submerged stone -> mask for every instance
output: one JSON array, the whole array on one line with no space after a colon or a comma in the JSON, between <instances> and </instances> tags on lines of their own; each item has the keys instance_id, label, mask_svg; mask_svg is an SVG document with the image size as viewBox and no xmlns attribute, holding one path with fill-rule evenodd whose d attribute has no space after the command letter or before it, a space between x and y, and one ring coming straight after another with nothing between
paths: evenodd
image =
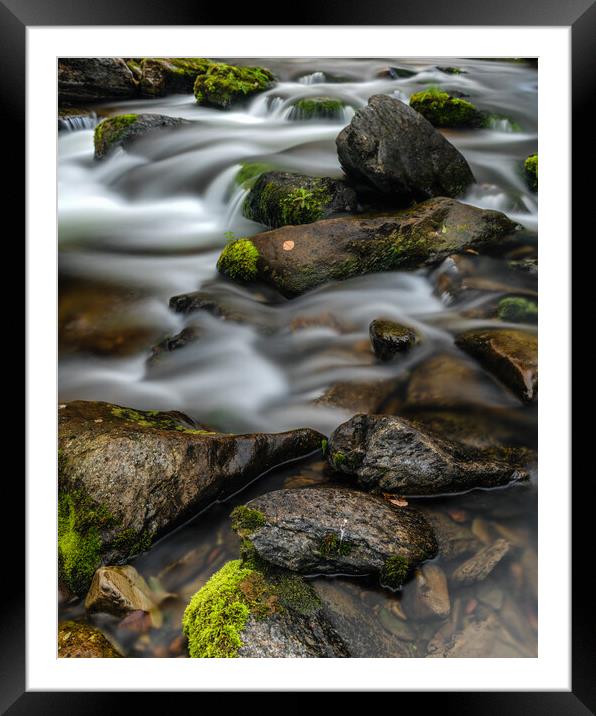
<instances>
[{"instance_id":1,"label":"submerged stone","mask_svg":"<svg viewBox=\"0 0 596 716\"><path fill-rule=\"evenodd\" d=\"M314 487L303 489L284 489L268 493L253 500L245 508L238 508L232 513L233 527L240 536L250 541L251 549L266 562L304 574L375 574L383 586L398 590L418 564L435 556L437 547L432 530L420 513L412 508L396 508L380 497L345 488Z\"/></svg>"},{"instance_id":2,"label":"submerged stone","mask_svg":"<svg viewBox=\"0 0 596 716\"><path fill-rule=\"evenodd\" d=\"M289 225L310 223L336 214L354 212L358 206L355 192L342 181L326 177L320 178L291 173L274 171L261 174L243 203L243 213L245 217L272 228Z\"/></svg>"},{"instance_id":3,"label":"submerged stone","mask_svg":"<svg viewBox=\"0 0 596 716\"><path fill-rule=\"evenodd\" d=\"M124 566L116 566L100 567L95 574L85 600L85 607L88 612L102 612L122 616L135 611L151 612L157 605L147 583L134 567L126 565Z\"/></svg>"},{"instance_id":4,"label":"submerged stone","mask_svg":"<svg viewBox=\"0 0 596 716\"><path fill-rule=\"evenodd\" d=\"M320 449L322 435L308 428L274 434L261 433L241 435L231 435L211 432L179 412L141 411L101 402L74 401L59 409L59 555L61 580L76 594L83 595L87 590L95 571L101 564L121 562L148 548L154 539L169 531L193 514L241 489L272 467Z\"/></svg>"},{"instance_id":5,"label":"submerged stone","mask_svg":"<svg viewBox=\"0 0 596 716\"><path fill-rule=\"evenodd\" d=\"M369 327L369 333L372 346L375 353L380 359L385 361L389 360L399 353L403 353L409 351L415 344L419 342L419 335L415 330L391 320L377 319L372 321Z\"/></svg>"},{"instance_id":6,"label":"submerged stone","mask_svg":"<svg viewBox=\"0 0 596 716\"><path fill-rule=\"evenodd\" d=\"M99 629L85 623L69 621L58 624L58 658L116 658L122 656Z\"/></svg>"},{"instance_id":7,"label":"submerged stone","mask_svg":"<svg viewBox=\"0 0 596 716\"><path fill-rule=\"evenodd\" d=\"M153 131L169 129L179 126L191 124L189 120L156 114L121 114L105 119L96 126L94 134L95 159L102 159L119 146L126 149L135 141Z\"/></svg>"},{"instance_id":8,"label":"submerged stone","mask_svg":"<svg viewBox=\"0 0 596 716\"><path fill-rule=\"evenodd\" d=\"M528 461L528 452L511 448L476 449L438 436L409 421L395 416L373 415L356 415L336 429L329 439L328 461L336 471L356 477L360 486L367 490L389 492L407 495L424 495L460 492L480 487L486 488L505 485L511 482L528 478L528 472L520 467Z\"/></svg>"},{"instance_id":9,"label":"submerged stone","mask_svg":"<svg viewBox=\"0 0 596 716\"><path fill-rule=\"evenodd\" d=\"M430 563L422 566L415 571L413 583L404 593L403 606L408 616L418 619L444 618L449 616L451 608L450 599L446 576L442 569L437 565Z\"/></svg>"},{"instance_id":10,"label":"submerged stone","mask_svg":"<svg viewBox=\"0 0 596 716\"><path fill-rule=\"evenodd\" d=\"M194 96L198 104L215 107L221 109L228 109L234 104L262 91L269 89L273 84L275 78L269 70L260 67L234 66L221 63L212 63L197 75L193 87Z\"/></svg>"},{"instance_id":11,"label":"submerged stone","mask_svg":"<svg viewBox=\"0 0 596 716\"><path fill-rule=\"evenodd\" d=\"M453 584L460 585L469 585L484 580L509 552L511 545L506 539L498 539L493 543L483 548L472 557L457 567L451 575L450 580Z\"/></svg>"},{"instance_id":12,"label":"submerged stone","mask_svg":"<svg viewBox=\"0 0 596 716\"><path fill-rule=\"evenodd\" d=\"M396 201L422 200L437 196L455 197L463 192L474 180L470 167L459 151L419 113L403 102L385 95L375 95L370 98L367 106L358 110L351 122L336 138L339 160L346 174L363 189L386 195Z\"/></svg>"}]
</instances>

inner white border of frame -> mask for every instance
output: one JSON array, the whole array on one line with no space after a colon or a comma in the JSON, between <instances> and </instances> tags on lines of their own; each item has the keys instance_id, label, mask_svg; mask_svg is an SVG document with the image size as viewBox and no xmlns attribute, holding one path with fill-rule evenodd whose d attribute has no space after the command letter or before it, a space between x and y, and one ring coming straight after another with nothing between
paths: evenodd
<instances>
[{"instance_id":1,"label":"inner white border of frame","mask_svg":"<svg viewBox=\"0 0 596 716\"><path fill-rule=\"evenodd\" d=\"M570 28L329 27L84 27L27 29L27 334L28 345L27 456L27 690L326 690L570 690L570 469L569 465L570 205ZM56 659L56 333L56 241L56 58L60 56L168 56L259 57L345 56L350 57L539 57L539 122L540 162L539 215L540 237L540 286L539 521L539 652L535 659L204 659Z\"/></svg>"}]
</instances>

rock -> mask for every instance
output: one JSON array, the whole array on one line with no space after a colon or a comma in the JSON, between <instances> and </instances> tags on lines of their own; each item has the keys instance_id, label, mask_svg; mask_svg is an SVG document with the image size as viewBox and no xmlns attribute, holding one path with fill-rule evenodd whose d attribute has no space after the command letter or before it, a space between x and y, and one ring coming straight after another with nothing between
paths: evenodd
<instances>
[{"instance_id":1,"label":"rock","mask_svg":"<svg viewBox=\"0 0 596 716\"><path fill-rule=\"evenodd\" d=\"M526 181L530 189L534 192L538 192L538 154L534 153L526 158L524 165L524 170Z\"/></svg>"},{"instance_id":2,"label":"rock","mask_svg":"<svg viewBox=\"0 0 596 716\"><path fill-rule=\"evenodd\" d=\"M101 632L96 628L84 623L67 621L58 624L58 658L114 658L122 656Z\"/></svg>"},{"instance_id":3,"label":"rock","mask_svg":"<svg viewBox=\"0 0 596 716\"><path fill-rule=\"evenodd\" d=\"M190 124L189 120L156 114L121 114L105 119L96 126L94 135L95 159L102 159L119 146L128 149L135 141L151 132Z\"/></svg>"},{"instance_id":4,"label":"rock","mask_svg":"<svg viewBox=\"0 0 596 716\"><path fill-rule=\"evenodd\" d=\"M98 102L108 100L121 100L133 98L137 94L137 90L133 74L121 58L59 58L58 63L58 93L59 103L73 103Z\"/></svg>"},{"instance_id":5,"label":"rock","mask_svg":"<svg viewBox=\"0 0 596 716\"><path fill-rule=\"evenodd\" d=\"M497 309L497 317L506 322L536 324L538 320L538 307L536 302L520 297L505 297L499 303Z\"/></svg>"},{"instance_id":6,"label":"rock","mask_svg":"<svg viewBox=\"0 0 596 716\"><path fill-rule=\"evenodd\" d=\"M524 258L526 259L512 260L508 262L508 266L511 270L522 273L528 274L532 276L538 276L538 258Z\"/></svg>"},{"instance_id":7,"label":"rock","mask_svg":"<svg viewBox=\"0 0 596 716\"><path fill-rule=\"evenodd\" d=\"M484 116L472 103L464 99L454 97L445 92L435 88L430 88L414 94L410 98L410 107L421 114L433 127L448 128L470 128L483 126Z\"/></svg>"},{"instance_id":8,"label":"rock","mask_svg":"<svg viewBox=\"0 0 596 716\"><path fill-rule=\"evenodd\" d=\"M127 565L125 566L116 566L100 567L95 574L85 600L85 609L89 612L102 612L121 616L136 611L151 612L156 606L151 590L143 578L134 567Z\"/></svg>"},{"instance_id":9,"label":"rock","mask_svg":"<svg viewBox=\"0 0 596 716\"><path fill-rule=\"evenodd\" d=\"M408 616L417 619L446 618L449 614L451 608L446 576L442 569L437 565L430 563L422 566L415 571L413 584L405 592L403 600L403 606Z\"/></svg>"},{"instance_id":10,"label":"rock","mask_svg":"<svg viewBox=\"0 0 596 716\"><path fill-rule=\"evenodd\" d=\"M366 490L397 493L403 495L424 495L460 492L480 487L484 488L500 486L516 481L528 478L528 473L518 465L528 459L524 450L494 448L490 450L475 449L437 436L416 426L411 422L396 416L374 415L356 415L336 429L329 439L328 461L336 471L356 477L360 486Z\"/></svg>"},{"instance_id":11,"label":"rock","mask_svg":"<svg viewBox=\"0 0 596 716\"><path fill-rule=\"evenodd\" d=\"M504 539L498 539L492 544L485 547L472 557L455 569L450 578L451 582L456 585L469 585L484 580L507 554L510 549L510 545L508 541Z\"/></svg>"},{"instance_id":12,"label":"rock","mask_svg":"<svg viewBox=\"0 0 596 716\"><path fill-rule=\"evenodd\" d=\"M477 251L490 250L502 245L504 239L516 230L516 225L500 212L479 209L447 198L437 198L422 203L410 209L372 217L351 216L328 219L299 226L287 226L234 241L226 246L218 261L218 271L235 280L246 283L258 279L270 284L287 297L296 296L332 280L341 280L362 274L399 269L412 269L436 264L452 253L471 249Z\"/></svg>"},{"instance_id":13,"label":"rock","mask_svg":"<svg viewBox=\"0 0 596 716\"><path fill-rule=\"evenodd\" d=\"M162 96L173 93L192 93L197 75L206 71L213 62L204 58L142 58L139 63L132 60L127 60L127 64L133 71L137 70L140 94L148 97Z\"/></svg>"},{"instance_id":14,"label":"rock","mask_svg":"<svg viewBox=\"0 0 596 716\"><path fill-rule=\"evenodd\" d=\"M439 549L438 553L442 561L450 561L462 556L471 554L479 550L483 546L467 525L455 521L446 514L435 509L421 507L421 509L427 521L431 524L438 542Z\"/></svg>"},{"instance_id":15,"label":"rock","mask_svg":"<svg viewBox=\"0 0 596 716\"><path fill-rule=\"evenodd\" d=\"M335 214L355 211L357 207L356 193L342 181L329 178L319 178L284 172L272 171L260 175L243 203L243 214L247 218L270 227L275 228L286 225L304 224L330 217Z\"/></svg>"},{"instance_id":16,"label":"rock","mask_svg":"<svg viewBox=\"0 0 596 716\"><path fill-rule=\"evenodd\" d=\"M331 657L345 657L349 655L345 645L324 615L322 603L310 585L300 577L282 570L265 570L248 561L235 560L227 563L193 596L184 613L183 632L188 638L189 656L197 658Z\"/></svg>"},{"instance_id":17,"label":"rock","mask_svg":"<svg viewBox=\"0 0 596 716\"><path fill-rule=\"evenodd\" d=\"M432 530L419 512L410 508L395 508L381 498L345 488L315 487L305 489L284 489L268 493L253 500L248 505L236 508L232 514L232 526L240 536L250 541L251 547L260 558L271 564L305 574L376 574L382 585L398 590L415 567L424 560L436 555L437 547Z\"/></svg>"},{"instance_id":18,"label":"rock","mask_svg":"<svg viewBox=\"0 0 596 716\"><path fill-rule=\"evenodd\" d=\"M380 79L397 79L408 78L413 76L417 74L417 72L403 68L391 66L380 70L376 73L376 77Z\"/></svg>"},{"instance_id":19,"label":"rock","mask_svg":"<svg viewBox=\"0 0 596 716\"><path fill-rule=\"evenodd\" d=\"M487 329L485 330L471 330L458 335L455 340L457 346L477 359L483 367L500 379L521 400L526 403L533 403L537 401L538 387L537 336L517 329Z\"/></svg>"},{"instance_id":20,"label":"rock","mask_svg":"<svg viewBox=\"0 0 596 716\"><path fill-rule=\"evenodd\" d=\"M362 381L357 382L353 381L339 382L327 389L322 396L313 401L315 405L336 407L348 411L352 414L357 413L370 413L387 412L382 408L393 399L401 381L397 379L382 379L380 380Z\"/></svg>"},{"instance_id":21,"label":"rock","mask_svg":"<svg viewBox=\"0 0 596 716\"><path fill-rule=\"evenodd\" d=\"M344 102L340 99L329 97L305 97L293 103L288 119L297 121L313 119L329 119L334 120L342 117L345 106Z\"/></svg>"},{"instance_id":22,"label":"rock","mask_svg":"<svg viewBox=\"0 0 596 716\"><path fill-rule=\"evenodd\" d=\"M336 140L340 163L347 175L365 190L373 191L401 201L419 200L437 196L453 197L462 193L467 186L475 181L467 162L457 149L451 144L420 114L403 102L385 95L375 95L370 98L367 106L358 110L349 125L341 131Z\"/></svg>"},{"instance_id":23,"label":"rock","mask_svg":"<svg viewBox=\"0 0 596 716\"><path fill-rule=\"evenodd\" d=\"M166 354L184 347L189 344L196 342L201 337L201 328L194 326L187 326L178 333L173 336L169 336L165 338L157 344L151 348L151 355L148 360L149 364L154 365Z\"/></svg>"},{"instance_id":24,"label":"rock","mask_svg":"<svg viewBox=\"0 0 596 716\"><path fill-rule=\"evenodd\" d=\"M426 657L435 658L470 658L489 657L495 647L499 635L502 631L502 626L494 613L486 612L479 616L471 615L465 617L462 627L454 632L443 628L428 643Z\"/></svg>"},{"instance_id":25,"label":"rock","mask_svg":"<svg viewBox=\"0 0 596 716\"><path fill-rule=\"evenodd\" d=\"M458 67L450 66L442 66L444 67L437 66L438 70L446 74L454 75L467 74L467 72Z\"/></svg>"},{"instance_id":26,"label":"rock","mask_svg":"<svg viewBox=\"0 0 596 716\"><path fill-rule=\"evenodd\" d=\"M59 409L59 554L61 579L75 593L81 595L86 592L96 569L102 564L118 563L148 548L152 541L205 507L234 493L274 466L310 453L320 448L323 436L313 430L305 429L273 434L231 435L209 432L179 412L139 411L102 402L74 401Z\"/></svg>"},{"instance_id":27,"label":"rock","mask_svg":"<svg viewBox=\"0 0 596 716\"><path fill-rule=\"evenodd\" d=\"M274 84L274 76L269 70L259 67L233 66L220 63L212 63L202 72L197 75L193 89L194 95L198 104L215 107L221 109L228 109L234 104L262 91L269 89Z\"/></svg>"},{"instance_id":28,"label":"rock","mask_svg":"<svg viewBox=\"0 0 596 716\"><path fill-rule=\"evenodd\" d=\"M369 333L372 346L374 351L378 358L385 361L389 360L399 353L403 353L409 351L415 344L419 342L419 336L415 330L391 320L379 319L374 319L369 326Z\"/></svg>"}]
</instances>

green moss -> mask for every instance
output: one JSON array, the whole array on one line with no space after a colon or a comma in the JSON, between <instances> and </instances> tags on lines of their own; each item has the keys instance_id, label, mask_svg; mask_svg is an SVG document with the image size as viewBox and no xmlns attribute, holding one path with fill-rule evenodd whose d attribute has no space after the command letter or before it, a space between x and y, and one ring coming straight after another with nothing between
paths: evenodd
<instances>
[{"instance_id":1,"label":"green moss","mask_svg":"<svg viewBox=\"0 0 596 716\"><path fill-rule=\"evenodd\" d=\"M322 442L321 440L321 448L323 455L326 455L328 447L328 441L326 438L323 438Z\"/></svg>"},{"instance_id":2,"label":"green moss","mask_svg":"<svg viewBox=\"0 0 596 716\"><path fill-rule=\"evenodd\" d=\"M482 115L473 104L464 99L452 97L447 93L435 87L430 87L425 90L414 94L410 98L410 106L425 117L434 127L478 127L482 125L483 119Z\"/></svg>"},{"instance_id":3,"label":"green moss","mask_svg":"<svg viewBox=\"0 0 596 716\"><path fill-rule=\"evenodd\" d=\"M281 607L292 610L304 615L309 615L314 613L320 609L322 604L318 596L312 587L303 579L300 576L289 573L285 573L273 583L273 591L279 600Z\"/></svg>"},{"instance_id":4,"label":"green moss","mask_svg":"<svg viewBox=\"0 0 596 716\"><path fill-rule=\"evenodd\" d=\"M329 194L324 187L315 187L311 189L303 188L298 188L286 193L280 198L279 203L282 220L283 225L292 225L310 223L319 219L323 216L326 205L330 202L331 198Z\"/></svg>"},{"instance_id":5,"label":"green moss","mask_svg":"<svg viewBox=\"0 0 596 716\"><path fill-rule=\"evenodd\" d=\"M342 452L338 451L332 454L332 460L334 467L338 467L343 464L346 460L346 456Z\"/></svg>"},{"instance_id":6,"label":"green moss","mask_svg":"<svg viewBox=\"0 0 596 716\"><path fill-rule=\"evenodd\" d=\"M58 544L59 566L61 577L73 593L81 595L86 591L95 571L101 562L102 539L101 530L114 524L114 519L104 507L96 505L79 490L68 493L60 493L58 503Z\"/></svg>"},{"instance_id":7,"label":"green moss","mask_svg":"<svg viewBox=\"0 0 596 716\"><path fill-rule=\"evenodd\" d=\"M213 435L218 434L202 429L195 429L182 424L175 419L160 412L155 410L141 411L129 408L119 407L113 407L110 412L116 417L125 421L134 423L140 427L157 429L162 430L175 430L184 434L201 435Z\"/></svg>"},{"instance_id":8,"label":"green moss","mask_svg":"<svg viewBox=\"0 0 596 716\"><path fill-rule=\"evenodd\" d=\"M273 74L266 69L258 67L247 67L233 66L221 63L213 63L203 72L197 75L194 85L194 95L198 104L214 106L223 109L227 109L235 102L258 92L264 91L270 87L274 79Z\"/></svg>"},{"instance_id":9,"label":"green moss","mask_svg":"<svg viewBox=\"0 0 596 716\"><path fill-rule=\"evenodd\" d=\"M340 556L347 556L352 550L353 546L351 542L343 539L333 532L329 532L322 538L318 546L318 552L322 555L327 557Z\"/></svg>"},{"instance_id":10,"label":"green moss","mask_svg":"<svg viewBox=\"0 0 596 716\"><path fill-rule=\"evenodd\" d=\"M394 589L399 589L405 581L409 572L409 565L407 560L403 556L398 555L389 557L385 562L380 573L380 583L384 586Z\"/></svg>"},{"instance_id":11,"label":"green moss","mask_svg":"<svg viewBox=\"0 0 596 716\"><path fill-rule=\"evenodd\" d=\"M504 321L516 323L536 323L538 319L538 308L536 302L520 297L505 297L499 303L497 309L497 316Z\"/></svg>"},{"instance_id":12,"label":"green moss","mask_svg":"<svg viewBox=\"0 0 596 716\"><path fill-rule=\"evenodd\" d=\"M123 114L105 119L97 125L94 131L94 144L96 156L102 156L106 154L114 143L121 137L126 128L133 124L137 121L138 114Z\"/></svg>"},{"instance_id":13,"label":"green moss","mask_svg":"<svg viewBox=\"0 0 596 716\"><path fill-rule=\"evenodd\" d=\"M110 543L110 547L114 548L128 557L136 555L149 549L155 535L147 530L139 534L132 528L128 528L119 531Z\"/></svg>"},{"instance_id":14,"label":"green moss","mask_svg":"<svg viewBox=\"0 0 596 716\"><path fill-rule=\"evenodd\" d=\"M231 512L232 527L238 534L242 536L253 532L265 525L266 521L265 515L258 510L250 508L244 505L239 505Z\"/></svg>"},{"instance_id":15,"label":"green moss","mask_svg":"<svg viewBox=\"0 0 596 716\"><path fill-rule=\"evenodd\" d=\"M273 168L267 164L254 162L256 163L242 163L241 168L235 176L235 182L243 188L250 189L261 174L269 171Z\"/></svg>"},{"instance_id":16,"label":"green moss","mask_svg":"<svg viewBox=\"0 0 596 716\"><path fill-rule=\"evenodd\" d=\"M528 156L524 163L525 176L529 187L532 191L537 192L538 190L538 153Z\"/></svg>"},{"instance_id":17,"label":"green moss","mask_svg":"<svg viewBox=\"0 0 596 716\"><path fill-rule=\"evenodd\" d=\"M339 99L327 97L321 97L319 98L304 98L299 100L292 105L292 110L290 114L290 119L300 120L317 119L334 119L340 117L345 106L343 102Z\"/></svg>"},{"instance_id":18,"label":"green moss","mask_svg":"<svg viewBox=\"0 0 596 716\"><path fill-rule=\"evenodd\" d=\"M252 242L248 239L237 239L226 246L220 256L217 263L217 269L223 274L235 280L246 282L253 280L257 274L257 263L259 256L258 250Z\"/></svg>"}]
</instances>

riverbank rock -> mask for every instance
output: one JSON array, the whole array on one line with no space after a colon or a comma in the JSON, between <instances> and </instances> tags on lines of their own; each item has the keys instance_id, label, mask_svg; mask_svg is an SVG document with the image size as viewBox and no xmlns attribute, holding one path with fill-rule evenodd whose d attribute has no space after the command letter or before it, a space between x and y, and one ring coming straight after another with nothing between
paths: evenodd
<instances>
[{"instance_id":1,"label":"riverbank rock","mask_svg":"<svg viewBox=\"0 0 596 716\"><path fill-rule=\"evenodd\" d=\"M123 100L133 98L137 92L134 75L121 58L58 58L58 92L59 104L94 102L109 100Z\"/></svg>"},{"instance_id":2,"label":"riverbank rock","mask_svg":"<svg viewBox=\"0 0 596 716\"><path fill-rule=\"evenodd\" d=\"M247 218L272 228L288 225L305 224L329 217L335 214L354 212L357 208L356 193L341 180L306 176L292 173L273 171L260 175L245 200L243 206L243 214Z\"/></svg>"},{"instance_id":3,"label":"riverbank rock","mask_svg":"<svg viewBox=\"0 0 596 716\"><path fill-rule=\"evenodd\" d=\"M446 198L435 198L417 205L410 209L373 217L350 216L323 220L300 226L287 226L231 242L220 255L217 266L221 273L242 283L259 279L273 286L287 297L296 296L332 280L342 280L362 274L399 269L413 269L438 263L450 254L469 250L480 251L497 249L516 229L516 225L500 212L480 209Z\"/></svg>"},{"instance_id":4,"label":"riverbank rock","mask_svg":"<svg viewBox=\"0 0 596 716\"><path fill-rule=\"evenodd\" d=\"M395 355L409 351L415 345L419 342L419 335L415 330L394 321L383 319L374 319L369 326L369 334L372 346L376 356L382 360L386 361L392 359Z\"/></svg>"},{"instance_id":5,"label":"riverbank rock","mask_svg":"<svg viewBox=\"0 0 596 716\"><path fill-rule=\"evenodd\" d=\"M322 603L312 587L300 577L283 570L271 570L247 561L233 560L224 566L193 596L184 613L183 630L188 639L189 657L202 658L345 657L350 656L346 647L325 616Z\"/></svg>"},{"instance_id":6,"label":"riverbank rock","mask_svg":"<svg viewBox=\"0 0 596 716\"><path fill-rule=\"evenodd\" d=\"M422 200L437 196L455 197L462 193L474 180L470 167L459 151L420 114L403 102L385 95L375 95L370 98L367 106L358 110L349 125L341 131L336 140L339 160L343 169L362 189L385 195L396 201Z\"/></svg>"},{"instance_id":7,"label":"riverbank rock","mask_svg":"<svg viewBox=\"0 0 596 716\"><path fill-rule=\"evenodd\" d=\"M438 437L399 417L378 415L356 415L336 429L329 439L328 461L336 471L356 477L360 486L367 490L389 492L408 495L424 495L460 492L480 487L485 488L505 485L528 477L528 473L519 466L527 460L527 453L521 450L496 448L489 450L476 449Z\"/></svg>"},{"instance_id":8,"label":"riverbank rock","mask_svg":"<svg viewBox=\"0 0 596 716\"><path fill-rule=\"evenodd\" d=\"M116 658L122 656L108 640L99 629L87 624L73 621L68 621L58 624L58 658Z\"/></svg>"},{"instance_id":9,"label":"riverbank rock","mask_svg":"<svg viewBox=\"0 0 596 716\"><path fill-rule=\"evenodd\" d=\"M538 192L538 153L528 156L524 163L524 170L526 181L530 189L534 192Z\"/></svg>"},{"instance_id":10,"label":"riverbank rock","mask_svg":"<svg viewBox=\"0 0 596 716\"><path fill-rule=\"evenodd\" d=\"M452 96L447 92L434 88L429 88L411 95L409 102L411 108L418 112L435 127L444 128L474 128L483 126L485 119L484 115L468 100Z\"/></svg>"},{"instance_id":11,"label":"riverbank rock","mask_svg":"<svg viewBox=\"0 0 596 716\"><path fill-rule=\"evenodd\" d=\"M135 611L150 612L157 606L147 583L134 567L126 565L124 566L116 566L100 567L95 573L85 600L85 609L89 612L102 612L122 616Z\"/></svg>"},{"instance_id":12,"label":"riverbank rock","mask_svg":"<svg viewBox=\"0 0 596 716\"><path fill-rule=\"evenodd\" d=\"M291 120L300 121L313 119L322 120L326 119L333 120L341 118L345 105L341 99L330 97L307 97L296 101L293 105L288 118Z\"/></svg>"},{"instance_id":13,"label":"riverbank rock","mask_svg":"<svg viewBox=\"0 0 596 716\"><path fill-rule=\"evenodd\" d=\"M232 526L242 538L250 541L250 549L266 562L304 574L376 574L382 585L398 590L418 564L435 556L437 545L431 528L419 512L410 508L396 508L379 497L348 489L328 487L314 487L305 489L287 489L275 491L256 498L247 505L236 508L232 514Z\"/></svg>"},{"instance_id":14,"label":"riverbank rock","mask_svg":"<svg viewBox=\"0 0 596 716\"><path fill-rule=\"evenodd\" d=\"M95 571L101 564L121 562L148 548L154 539L205 507L234 493L274 466L308 454L320 448L323 436L309 428L274 434L260 433L241 435L230 435L210 432L179 412L140 411L102 402L74 401L59 408L59 552L61 580L76 594L83 595L87 590Z\"/></svg>"},{"instance_id":15,"label":"riverbank rock","mask_svg":"<svg viewBox=\"0 0 596 716\"><path fill-rule=\"evenodd\" d=\"M482 549L472 557L457 567L451 575L450 580L454 585L469 585L484 580L510 551L511 544L506 539L499 539Z\"/></svg>"},{"instance_id":16,"label":"riverbank rock","mask_svg":"<svg viewBox=\"0 0 596 716\"><path fill-rule=\"evenodd\" d=\"M521 400L526 403L533 403L537 401L538 389L538 340L537 335L514 329L488 329L484 330L471 330L458 335L455 340L457 346L477 359L481 365L502 381Z\"/></svg>"},{"instance_id":17,"label":"riverbank rock","mask_svg":"<svg viewBox=\"0 0 596 716\"><path fill-rule=\"evenodd\" d=\"M105 119L96 126L94 136L95 159L102 159L116 148L120 146L126 149L135 141L153 131L167 129L190 124L189 120L156 114L121 114Z\"/></svg>"},{"instance_id":18,"label":"riverbank rock","mask_svg":"<svg viewBox=\"0 0 596 716\"><path fill-rule=\"evenodd\" d=\"M179 93L192 93L196 78L199 73L204 73L213 62L204 58L142 58L138 60L127 58L126 63L136 76L141 96L153 97Z\"/></svg>"},{"instance_id":19,"label":"riverbank rock","mask_svg":"<svg viewBox=\"0 0 596 716\"><path fill-rule=\"evenodd\" d=\"M193 88L194 95L198 104L223 109L228 109L234 104L255 94L266 90L273 86L275 78L269 70L260 67L234 66L221 63L212 63L197 75Z\"/></svg>"}]
</instances>

